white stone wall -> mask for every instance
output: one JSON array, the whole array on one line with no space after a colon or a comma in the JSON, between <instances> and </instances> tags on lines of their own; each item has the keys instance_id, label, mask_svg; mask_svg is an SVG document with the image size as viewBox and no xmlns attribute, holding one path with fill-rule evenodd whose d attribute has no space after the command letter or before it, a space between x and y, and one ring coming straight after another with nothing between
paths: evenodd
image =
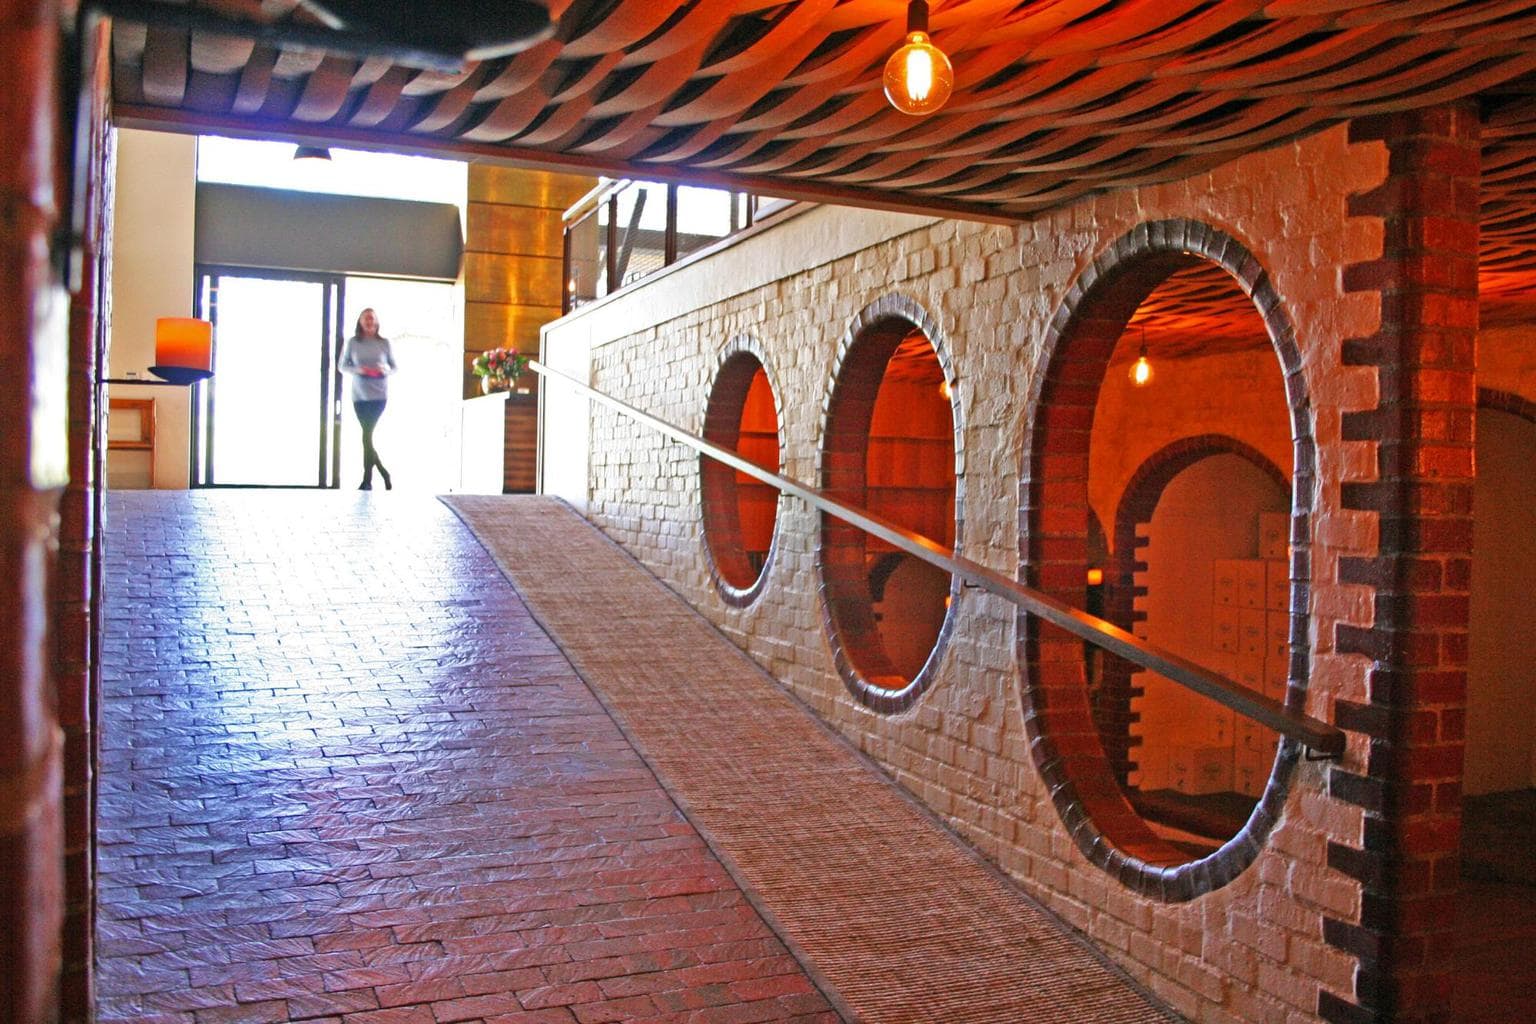
<instances>
[{"instance_id":1,"label":"white stone wall","mask_svg":"<svg viewBox=\"0 0 1536 1024\"><path fill-rule=\"evenodd\" d=\"M1333 653L1335 623L1370 624L1369 591L1338 582L1338 559L1375 552L1375 517L1339 509L1340 483L1374 474L1374 445L1341 440L1340 415L1375 402L1374 370L1342 366L1340 343L1376 329L1378 296L1342 293L1343 267L1380 254L1380 222L1345 216L1345 197L1380 182L1387 168L1382 146L1349 146L1342 128L1189 179L1093 199L1016 228L946 221L924 224L848 253L820 259L801 218L742 243L802 255L800 270L692 305L675 300L688 274L709 272L708 262L667 280L667 302L655 301L643 285L546 328L545 351L591 343L591 383L689 431L699 432L719 351L737 334L756 337L778 391L786 475L813 484L832 367L849 322L867 305L893 292L916 302L939 323L963 410L963 555L1012 575L1019 564L1019 477L1030 387L1041 339L1074 279L1095 255L1139 223L1170 218L1202 220L1238 239L1270 272L1300 342L1319 460L1312 547L1312 713L1327 718L1334 698L1363 700L1365 661ZM588 481L589 516L971 843L1181 1013L1201 1022L1314 1020L1320 988L1351 999L1355 960L1323 942L1322 919L1359 920L1359 885L1326 867L1326 843L1361 844L1361 811L1327 796L1322 767L1301 765L1283 819L1252 868L1227 887L1186 904L1167 904L1134 894L1085 861L1069 838L1036 773L1025 742L1013 607L969 588L956 603L956 627L935 685L905 714L875 714L851 699L832 663L822 624L815 553L819 517L796 500L781 498L778 547L762 597L749 608L732 608L713 589L703 548L696 455L600 407L591 409ZM842 216L876 235L891 215L821 210L816 217ZM1344 763L1360 772L1366 750L1356 743ZM609 330L593 331L583 317L600 314Z\"/></svg>"}]
</instances>

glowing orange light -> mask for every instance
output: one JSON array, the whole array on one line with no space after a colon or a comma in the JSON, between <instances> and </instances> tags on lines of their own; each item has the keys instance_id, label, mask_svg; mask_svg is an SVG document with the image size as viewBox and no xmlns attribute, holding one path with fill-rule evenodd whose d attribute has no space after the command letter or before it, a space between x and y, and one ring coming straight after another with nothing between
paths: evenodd
<instances>
[{"instance_id":1,"label":"glowing orange light","mask_svg":"<svg viewBox=\"0 0 1536 1024\"><path fill-rule=\"evenodd\" d=\"M947 380L941 382L939 390L942 397L947 400L951 398L952 394L952 389L950 384Z\"/></svg>"},{"instance_id":2,"label":"glowing orange light","mask_svg":"<svg viewBox=\"0 0 1536 1024\"><path fill-rule=\"evenodd\" d=\"M1141 332L1139 355L1129 372L1130 379L1134 387L1142 387L1151 382L1153 375L1153 369L1147 357L1146 331L1143 325Z\"/></svg>"},{"instance_id":3,"label":"glowing orange light","mask_svg":"<svg viewBox=\"0 0 1536 1024\"><path fill-rule=\"evenodd\" d=\"M1087 584L1090 586L1098 586L1102 584L1104 576L1102 569L1096 568L1091 568L1087 570Z\"/></svg>"},{"instance_id":4,"label":"glowing orange light","mask_svg":"<svg viewBox=\"0 0 1536 1024\"><path fill-rule=\"evenodd\" d=\"M183 317L156 319L156 364L165 366L208 371L212 366L211 346L212 326L208 321Z\"/></svg>"},{"instance_id":5,"label":"glowing orange light","mask_svg":"<svg viewBox=\"0 0 1536 1024\"><path fill-rule=\"evenodd\" d=\"M953 68L947 56L931 42L927 29L928 4L923 0L913 0L908 7L907 35L905 44L893 53L886 63L883 76L884 90L888 99L897 110L912 115L922 115L934 112L943 106L953 91L954 75Z\"/></svg>"}]
</instances>

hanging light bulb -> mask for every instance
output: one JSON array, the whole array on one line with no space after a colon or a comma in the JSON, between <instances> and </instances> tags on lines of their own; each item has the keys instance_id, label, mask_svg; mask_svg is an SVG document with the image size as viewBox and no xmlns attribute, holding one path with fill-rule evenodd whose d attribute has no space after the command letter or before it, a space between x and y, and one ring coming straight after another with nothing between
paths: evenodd
<instances>
[{"instance_id":1,"label":"hanging light bulb","mask_svg":"<svg viewBox=\"0 0 1536 1024\"><path fill-rule=\"evenodd\" d=\"M930 41L928 34L928 3L924 0L913 0L909 3L906 43L892 54L885 65L883 81L885 94L896 109L907 114L922 115L934 112L944 105L953 90L953 68L947 56Z\"/></svg>"},{"instance_id":2,"label":"hanging light bulb","mask_svg":"<svg viewBox=\"0 0 1536 1024\"><path fill-rule=\"evenodd\" d=\"M1133 386L1140 387L1149 384L1153 376L1153 369L1148 359L1145 327L1143 326L1141 332L1141 339L1138 358L1130 369L1129 376Z\"/></svg>"}]
</instances>

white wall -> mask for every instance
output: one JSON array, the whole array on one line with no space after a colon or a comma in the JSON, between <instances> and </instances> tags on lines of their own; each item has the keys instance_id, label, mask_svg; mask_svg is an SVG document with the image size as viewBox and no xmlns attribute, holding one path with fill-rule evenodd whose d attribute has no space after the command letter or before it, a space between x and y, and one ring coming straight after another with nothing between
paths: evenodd
<instances>
[{"instance_id":1,"label":"white wall","mask_svg":"<svg viewBox=\"0 0 1536 1024\"><path fill-rule=\"evenodd\" d=\"M656 275L653 280L626 287L611 300L594 302L545 326L541 333L541 362L589 384L594 350L633 333L662 324L810 268L821 266L938 221L932 217L813 205L798 210L702 260ZM589 506L590 420L588 400L554 379L541 381L539 490L560 497L585 513ZM699 432L701 423L676 425Z\"/></svg>"},{"instance_id":2,"label":"white wall","mask_svg":"<svg viewBox=\"0 0 1536 1024\"><path fill-rule=\"evenodd\" d=\"M111 307L107 376L120 378L131 374L153 380L146 368L154 362L154 326L156 317L192 315L196 142L193 136L119 129L113 233ZM155 487L171 489L188 487L189 435L189 388L113 385L108 388L109 397L156 399L157 430Z\"/></svg>"},{"instance_id":3,"label":"white wall","mask_svg":"<svg viewBox=\"0 0 1536 1024\"><path fill-rule=\"evenodd\" d=\"M1536 644L1536 603L1530 599L1530 581L1536 569L1536 480L1530 472L1536 451L1536 425L1504 412L1480 410L1477 417L1477 475L1474 492L1474 539L1464 791L1470 795L1536 787L1536 665L1530 652Z\"/></svg>"}]
</instances>

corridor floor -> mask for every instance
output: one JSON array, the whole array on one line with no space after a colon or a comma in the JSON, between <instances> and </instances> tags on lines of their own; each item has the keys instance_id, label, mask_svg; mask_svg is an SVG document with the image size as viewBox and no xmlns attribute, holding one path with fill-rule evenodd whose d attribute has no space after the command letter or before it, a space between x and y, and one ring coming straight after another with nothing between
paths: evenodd
<instances>
[{"instance_id":1,"label":"corridor floor","mask_svg":"<svg viewBox=\"0 0 1536 1024\"><path fill-rule=\"evenodd\" d=\"M622 1021L1153 1021L1167 1018L911 805L612 545L562 506L537 499L462 500L458 505L526 595L521 595L449 507L425 497L292 492L120 492L109 500L100 794L98 1019L156 1024L317 1021L339 1024L531 1024ZM589 585L609 579L613 604L575 610L545 597L586 565ZM870 888L868 863L901 854L928 865L923 874ZM735 699L678 704L708 685L732 685ZM669 701L645 709L645 686L669 678ZM795 764L771 753L784 747L793 732ZM794 782L768 803L752 795Z\"/></svg>"}]
</instances>

